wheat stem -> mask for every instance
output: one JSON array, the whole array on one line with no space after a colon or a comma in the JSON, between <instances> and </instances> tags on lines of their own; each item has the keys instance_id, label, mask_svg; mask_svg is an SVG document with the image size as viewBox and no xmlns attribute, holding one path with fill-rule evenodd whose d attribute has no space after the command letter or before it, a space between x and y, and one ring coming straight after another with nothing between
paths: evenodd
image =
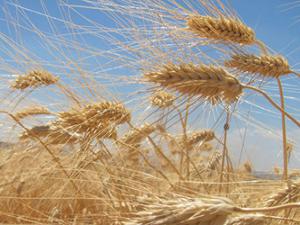
<instances>
[{"instance_id":1,"label":"wheat stem","mask_svg":"<svg viewBox=\"0 0 300 225\"><path fill-rule=\"evenodd\" d=\"M222 158L221 170L220 179L220 186L219 191L221 194L222 188L223 176L225 164L225 158L228 157L227 140L228 131L229 127L229 123L230 115L228 109L228 107L226 107L226 121L224 127L224 138ZM228 170L227 172L229 172Z\"/></svg>"},{"instance_id":2,"label":"wheat stem","mask_svg":"<svg viewBox=\"0 0 300 225\"><path fill-rule=\"evenodd\" d=\"M291 73L299 77L300 79L300 73L299 73L292 71L291 72Z\"/></svg>"},{"instance_id":3,"label":"wheat stem","mask_svg":"<svg viewBox=\"0 0 300 225\"><path fill-rule=\"evenodd\" d=\"M277 109L280 111L294 123L299 127L300 127L300 122L298 121L292 116L273 101L271 97L269 97L269 95L263 91L257 88L252 86L244 85L243 88L249 89L259 93L265 97L269 102L272 105Z\"/></svg>"},{"instance_id":4,"label":"wheat stem","mask_svg":"<svg viewBox=\"0 0 300 225\"><path fill-rule=\"evenodd\" d=\"M287 143L286 126L286 122L284 113L282 111L281 114L282 120L281 118L282 124L282 133L283 151L283 157L284 167L283 176L283 180L287 181L288 179L288 160ZM277 78L278 88L279 88L280 98L281 107L284 111L285 109L285 105L283 89L281 82L279 78Z\"/></svg>"},{"instance_id":5,"label":"wheat stem","mask_svg":"<svg viewBox=\"0 0 300 225\"><path fill-rule=\"evenodd\" d=\"M289 209L294 208L300 208L300 203L288 203L290 204L286 204L277 206L270 207L258 208L242 208L236 207L234 211L237 212L249 213L258 212L269 212L273 211Z\"/></svg>"}]
</instances>

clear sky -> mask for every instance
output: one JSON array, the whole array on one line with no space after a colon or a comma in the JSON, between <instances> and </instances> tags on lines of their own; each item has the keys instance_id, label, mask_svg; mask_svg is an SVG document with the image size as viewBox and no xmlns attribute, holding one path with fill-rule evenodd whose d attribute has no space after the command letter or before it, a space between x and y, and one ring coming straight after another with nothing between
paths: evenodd
<instances>
[{"instance_id":1,"label":"clear sky","mask_svg":"<svg viewBox=\"0 0 300 225\"><path fill-rule=\"evenodd\" d=\"M125 74L129 68L118 69L118 61L114 62L110 57L101 56L101 60L91 55L100 57L102 51L112 48L108 42L103 41L105 36L112 40L118 35L107 28L114 27L114 21L99 10L77 8L73 11L66 7L58 7L59 1L53 0L44 1L40 0L21 0L17 1L5 0L0 0L0 31L1 35L0 44L0 61L4 64L0 66L0 76L5 80L7 74L16 71L23 71L27 69L28 64L33 63L21 54L23 46L31 58L36 59L51 70L58 70L62 68L68 71L79 66L92 73L95 78L101 82L111 84L109 72L107 68L114 67L114 73ZM300 1L292 0L231 0L230 3L244 22L255 30L258 38L264 42L276 52L286 56L294 69L300 69ZM265 129L259 129L248 131L246 141L247 148L243 149L243 157L253 159L259 169L270 168L270 164L265 164L265 158L270 159L272 165L277 161L276 165L281 165L280 126L280 121L266 111L262 110L255 113L255 116L272 128L272 133ZM299 100L299 81L294 78L284 78L288 98L287 102L289 111L293 113L300 119ZM240 135L248 128L243 123L231 130L231 145L235 155L239 155L243 140ZM300 138L300 130L291 125L289 134L295 145L294 159L291 163L292 167L300 166L300 156L299 152ZM121 50L116 50L115 57L121 60L129 58L132 62L135 58ZM121 92L130 93L131 89L119 83L109 86ZM85 5L83 0L62 1L74 5ZM18 48L9 46L8 38L19 44ZM271 95L278 100L277 92L270 89ZM109 5L110 0L99 0L98 3L100 7L102 2ZM66 58L75 61L77 65L65 61ZM55 97L51 95L46 101L50 102ZM6 84L1 83L0 89L4 90ZM39 99L39 93L34 96ZM82 28L77 29L78 23ZM113 50L109 54L114 55ZM124 28L122 32L127 33ZM66 73L61 71L62 75Z\"/></svg>"}]
</instances>

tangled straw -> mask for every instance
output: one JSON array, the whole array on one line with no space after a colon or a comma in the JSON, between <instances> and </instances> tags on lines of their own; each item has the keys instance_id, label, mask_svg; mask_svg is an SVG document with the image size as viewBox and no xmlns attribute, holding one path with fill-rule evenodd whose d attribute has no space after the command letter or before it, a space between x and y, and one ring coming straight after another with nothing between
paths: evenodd
<instances>
[{"instance_id":1,"label":"tangled straw","mask_svg":"<svg viewBox=\"0 0 300 225\"><path fill-rule=\"evenodd\" d=\"M78 141L80 137L78 134L74 133L72 134L58 127L47 125L43 125L45 126L36 126L32 128L28 131L25 131L20 137L21 141L22 140L34 139L33 134L37 137L42 138L46 138L47 141L44 141L48 144L67 144L74 143L78 142Z\"/></svg>"}]
</instances>

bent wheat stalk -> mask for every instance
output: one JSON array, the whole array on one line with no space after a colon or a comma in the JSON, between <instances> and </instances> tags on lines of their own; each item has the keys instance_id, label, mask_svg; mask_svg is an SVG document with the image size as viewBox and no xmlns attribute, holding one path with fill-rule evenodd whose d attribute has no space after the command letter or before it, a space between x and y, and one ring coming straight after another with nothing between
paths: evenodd
<instances>
[{"instance_id":1,"label":"bent wheat stalk","mask_svg":"<svg viewBox=\"0 0 300 225\"><path fill-rule=\"evenodd\" d=\"M230 103L237 101L242 94L243 89L249 89L258 92L268 100L274 107L280 111L299 127L300 127L300 123L282 108L275 103L265 92L252 86L242 84L239 80L230 74L222 67L211 65L180 64L179 66L173 64L165 65L160 71L143 74L146 81L160 85L162 87L174 90L188 96L199 96L203 99L209 101L213 104L223 101L229 104Z\"/></svg>"},{"instance_id":2,"label":"bent wheat stalk","mask_svg":"<svg viewBox=\"0 0 300 225\"><path fill-rule=\"evenodd\" d=\"M284 97L283 88L281 82L279 78L284 75L287 75L295 72L292 71L287 60L283 56L279 55L264 55L258 56L251 54L235 54L231 56L231 59L224 62L224 65L228 67L238 69L239 71L256 74L259 74L260 76L274 78L277 80L280 96L280 101L281 107L284 111L285 109ZM287 141L286 128L285 115L281 111L282 123L282 133L284 170L283 173L283 180L288 180L288 162Z\"/></svg>"}]
</instances>

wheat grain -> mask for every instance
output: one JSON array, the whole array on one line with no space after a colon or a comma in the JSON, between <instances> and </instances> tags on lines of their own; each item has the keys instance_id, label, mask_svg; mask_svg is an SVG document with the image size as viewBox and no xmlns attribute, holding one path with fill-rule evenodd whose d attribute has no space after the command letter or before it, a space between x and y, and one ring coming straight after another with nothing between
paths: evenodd
<instances>
[{"instance_id":1,"label":"wheat grain","mask_svg":"<svg viewBox=\"0 0 300 225\"><path fill-rule=\"evenodd\" d=\"M40 115L48 115L52 113L46 108L41 106L35 106L33 107L25 108L22 110L16 113L15 116L18 120L21 120L29 116Z\"/></svg>"},{"instance_id":2,"label":"wheat grain","mask_svg":"<svg viewBox=\"0 0 300 225\"><path fill-rule=\"evenodd\" d=\"M154 83L166 88L172 89L181 93L185 95L192 96L199 96L204 99L209 101L214 104L222 100L226 102L232 102L237 100L242 93L242 87L239 81L235 77L231 75L225 70L221 67L211 65L207 66L208 65L181 64L178 66L173 64L169 64L164 66L160 71L147 73L144 76L146 81Z\"/></svg>"},{"instance_id":3,"label":"wheat grain","mask_svg":"<svg viewBox=\"0 0 300 225\"><path fill-rule=\"evenodd\" d=\"M135 129L124 135L125 136L121 139L123 143L127 144L128 145L139 146L142 141L148 136L156 130L158 128L154 125L152 125L145 123L147 124L145 124L139 128Z\"/></svg>"},{"instance_id":4,"label":"wheat grain","mask_svg":"<svg viewBox=\"0 0 300 225\"><path fill-rule=\"evenodd\" d=\"M130 113L123 105L124 104L118 103L109 102L105 101L107 102L102 102L94 104L87 105L83 110L82 112L84 116L88 119L89 118L100 121L108 121L113 122L117 124L121 124L127 122L129 122L131 118L131 114Z\"/></svg>"},{"instance_id":5,"label":"wheat grain","mask_svg":"<svg viewBox=\"0 0 300 225\"><path fill-rule=\"evenodd\" d=\"M230 214L234 211L234 207L229 201L221 199L198 199L179 198L175 199L167 200L164 199L160 202L155 202L150 205L146 205L144 211L138 212L137 214L137 218L128 222L124 224L128 225L171 225L175 224L182 225L223 225Z\"/></svg>"},{"instance_id":6,"label":"wheat grain","mask_svg":"<svg viewBox=\"0 0 300 225\"><path fill-rule=\"evenodd\" d=\"M34 70L24 75L19 75L16 79L11 85L11 88L20 90L24 90L28 88L35 88L43 86L48 86L54 84L58 82L58 77L55 76L48 72L44 70Z\"/></svg>"},{"instance_id":7,"label":"wheat grain","mask_svg":"<svg viewBox=\"0 0 300 225\"><path fill-rule=\"evenodd\" d=\"M264 205L269 207L271 206L275 206L280 204L289 203L290 201L294 201L298 199L299 199L300 189L300 182L298 181L294 182L290 182L290 184L286 187L283 189L281 189L277 192L268 197Z\"/></svg>"},{"instance_id":8,"label":"wheat grain","mask_svg":"<svg viewBox=\"0 0 300 225\"><path fill-rule=\"evenodd\" d=\"M279 76L286 75L291 73L291 70L287 60L282 56L280 55L264 55L258 56L250 54L234 54L236 55L232 55L230 60L225 61L224 65L227 67L238 69L239 71L256 74L267 77L273 77L278 78Z\"/></svg>"},{"instance_id":9,"label":"wheat grain","mask_svg":"<svg viewBox=\"0 0 300 225\"><path fill-rule=\"evenodd\" d=\"M187 144L192 146L200 142L207 142L213 140L215 138L215 134L214 131L210 130L203 130L205 131L195 132L191 134L193 135L188 136L187 140Z\"/></svg>"},{"instance_id":10,"label":"wheat grain","mask_svg":"<svg viewBox=\"0 0 300 225\"><path fill-rule=\"evenodd\" d=\"M110 123L114 123L119 124L129 122L131 118L130 112L120 103L102 102L101 103L91 104L79 109L75 108L65 112L61 112L58 114L59 118L59 122L62 127L79 129L82 133L83 132L96 127L101 125L99 124Z\"/></svg>"},{"instance_id":11,"label":"wheat grain","mask_svg":"<svg viewBox=\"0 0 300 225\"><path fill-rule=\"evenodd\" d=\"M248 173L251 174L252 172L252 163L250 161L246 161L243 165L244 170Z\"/></svg>"},{"instance_id":12,"label":"wheat grain","mask_svg":"<svg viewBox=\"0 0 300 225\"><path fill-rule=\"evenodd\" d=\"M224 17L216 18L209 16L194 15L188 17L187 20L188 29L195 33L200 37L215 40L248 45L255 44L256 42L255 34L253 30L238 20L233 18L228 18Z\"/></svg>"},{"instance_id":13,"label":"wheat grain","mask_svg":"<svg viewBox=\"0 0 300 225\"><path fill-rule=\"evenodd\" d=\"M173 103L175 99L175 98L172 94L162 91L160 91L151 96L151 104L159 108L167 108L174 104Z\"/></svg>"}]
</instances>

